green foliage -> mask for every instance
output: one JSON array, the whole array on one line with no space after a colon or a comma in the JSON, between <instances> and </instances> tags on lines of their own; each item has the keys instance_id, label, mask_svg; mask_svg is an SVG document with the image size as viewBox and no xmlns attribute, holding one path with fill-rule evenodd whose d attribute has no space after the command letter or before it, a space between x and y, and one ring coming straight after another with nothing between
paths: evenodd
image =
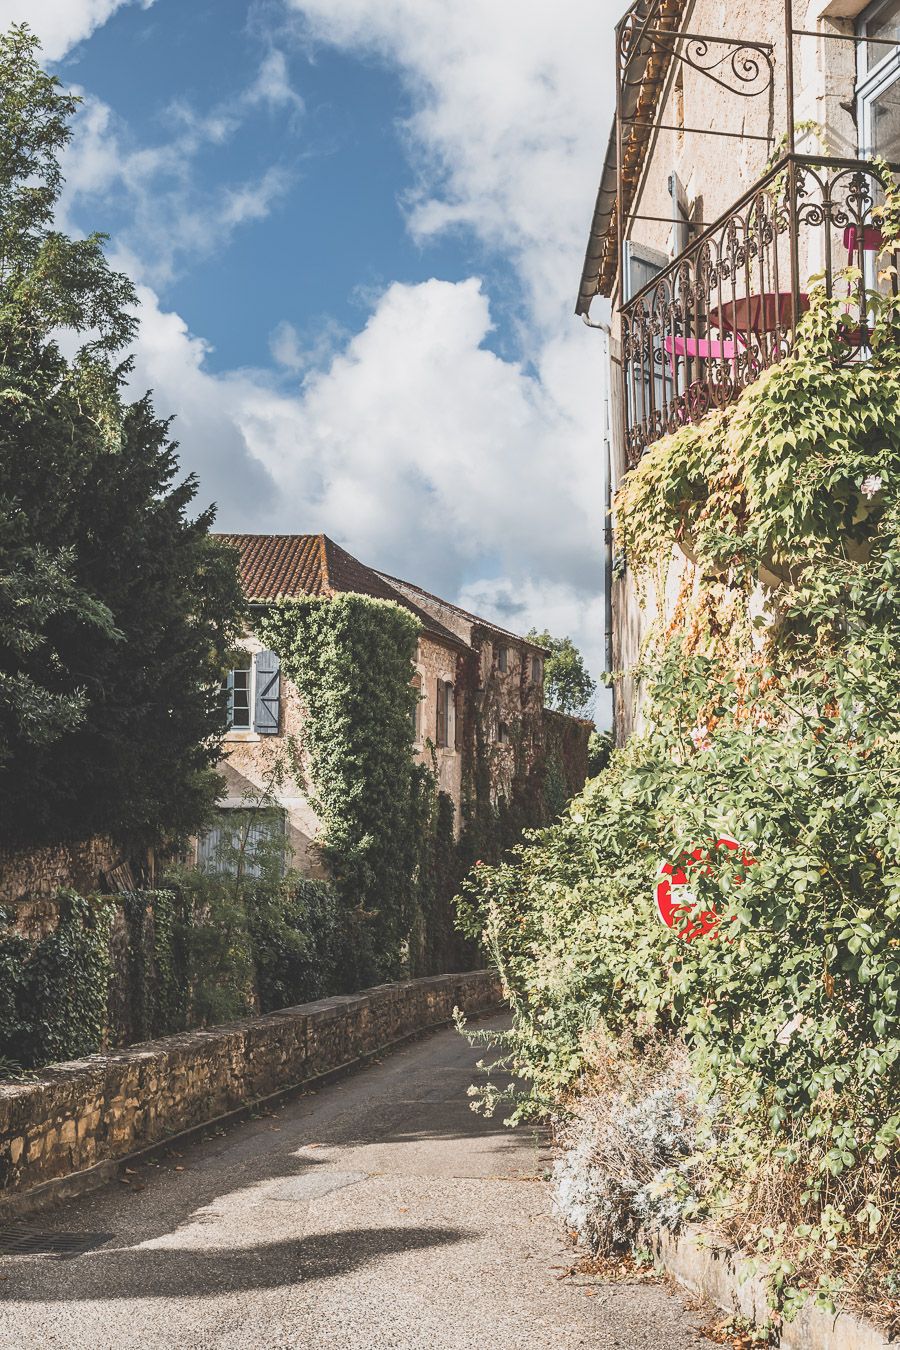
<instances>
[{"instance_id":1,"label":"green foliage","mask_svg":"<svg viewBox=\"0 0 900 1350\"><path fill-rule=\"evenodd\" d=\"M12 930L10 915L3 915L0 930L0 1078L10 1078L22 1069L92 1053L112 1045L129 1044L329 996L339 986L346 961L345 936L340 926L340 909L333 889L326 883L287 875L273 883L247 875L237 887L234 878L218 873L187 871L173 875L170 888L90 901L67 892L59 895L59 922L55 930L35 943ZM124 964L112 964L110 954L111 923L117 905L124 913L126 943Z\"/></svg>"},{"instance_id":2,"label":"green foliage","mask_svg":"<svg viewBox=\"0 0 900 1350\"><path fill-rule=\"evenodd\" d=\"M473 968L477 963L477 945L465 941L456 924L454 898L471 861L462 862L470 842L465 839L457 840L454 835L455 812L452 798L444 792L435 793L427 781L421 794L420 855L415 877L417 914L410 939L409 974L413 976Z\"/></svg>"},{"instance_id":3,"label":"green foliage","mask_svg":"<svg viewBox=\"0 0 900 1350\"><path fill-rule=\"evenodd\" d=\"M331 995L340 986L347 957L345 936L340 927L340 911L334 888L324 881L294 877L285 879L275 891L259 884L248 886L245 893L245 903L260 1011L264 1013Z\"/></svg>"},{"instance_id":4,"label":"green foliage","mask_svg":"<svg viewBox=\"0 0 900 1350\"><path fill-rule=\"evenodd\" d=\"M251 943L243 892L215 874L197 869L183 869L168 879L178 890L180 906L177 931L183 964L189 1026L208 1026L245 1016L255 1011L254 973Z\"/></svg>"},{"instance_id":5,"label":"green foliage","mask_svg":"<svg viewBox=\"0 0 900 1350\"><path fill-rule=\"evenodd\" d=\"M544 694L546 706L562 713L584 717L589 717L592 713L597 686L586 666L583 657L569 637L555 638L546 631L539 633L533 628L527 635L528 639L549 650L544 665Z\"/></svg>"},{"instance_id":6,"label":"green foliage","mask_svg":"<svg viewBox=\"0 0 900 1350\"><path fill-rule=\"evenodd\" d=\"M186 1029L188 1024L188 994L185 969L182 909L179 896L172 890L131 892L121 897L128 940L126 994L128 1000L127 1039L129 1043L164 1036Z\"/></svg>"},{"instance_id":7,"label":"green foliage","mask_svg":"<svg viewBox=\"0 0 900 1350\"><path fill-rule=\"evenodd\" d=\"M861 1289L885 1265L897 1219L900 1113L900 363L892 301L880 303L871 361L841 363L842 300L817 296L792 354L749 388L734 407L658 442L626 480L616 504L631 568L646 582L677 540L699 561L699 583L689 577L673 622L650 637L640 672L648 690L645 733L620 752L553 829L533 835L510 866L475 869L462 913L471 931L481 931L500 965L514 1008L513 1058L532 1091L520 1109L547 1109L575 1084L584 1065L585 1032L602 1024L614 1034L655 1029L685 1037L695 1072L718 1111L709 1144L713 1183L707 1199L768 1262L773 1299L790 1312L807 1290L828 1307L851 1278ZM709 849L722 833L738 839L754 862L745 866L723 850L690 877L698 911L718 914L717 937L685 942L656 918L652 885L661 860L679 861L694 845ZM759 577L771 588L760 606Z\"/></svg>"},{"instance_id":8,"label":"green foliage","mask_svg":"<svg viewBox=\"0 0 900 1350\"><path fill-rule=\"evenodd\" d=\"M588 747L588 778L594 778L607 767L611 758L613 747L613 737L610 731L595 731L591 731Z\"/></svg>"},{"instance_id":9,"label":"green foliage","mask_svg":"<svg viewBox=\"0 0 900 1350\"><path fill-rule=\"evenodd\" d=\"M7 930L0 939L0 976L3 992L0 998L0 1055L24 1067L80 1057L100 1049L106 1025L111 906L101 901L84 899L66 891L59 896L60 914L57 929L34 944Z\"/></svg>"},{"instance_id":10,"label":"green foliage","mask_svg":"<svg viewBox=\"0 0 900 1350\"><path fill-rule=\"evenodd\" d=\"M135 291L127 278L109 270L99 234L73 242L51 227L60 185L59 154L67 142L77 101L39 68L35 39L21 25L0 36L0 544L0 809L6 841L22 846L109 833L123 842L151 844L195 830L217 793L216 764L221 726L219 685L226 654L242 627L243 608L232 555L210 539L211 511L189 518L197 487L192 477L178 483L178 465L167 422L156 417L148 397L127 405L121 394L130 364L118 355L135 334ZM80 343L71 359L63 355L58 336Z\"/></svg>"},{"instance_id":11,"label":"green foliage","mask_svg":"<svg viewBox=\"0 0 900 1350\"><path fill-rule=\"evenodd\" d=\"M410 682L419 626L412 614L400 606L350 593L330 598L279 602L256 624L259 635L279 653L286 674L298 688L307 712L304 733L313 803L324 823L323 853L340 895L348 936L347 987L356 988L399 972L415 912L415 872L418 859L422 773L415 765L410 733L411 717L417 694Z\"/></svg>"}]
</instances>

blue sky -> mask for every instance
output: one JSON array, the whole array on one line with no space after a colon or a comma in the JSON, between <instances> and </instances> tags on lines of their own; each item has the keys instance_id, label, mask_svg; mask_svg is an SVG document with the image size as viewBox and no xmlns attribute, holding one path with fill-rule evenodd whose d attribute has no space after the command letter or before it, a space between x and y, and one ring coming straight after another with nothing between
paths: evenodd
<instances>
[{"instance_id":1,"label":"blue sky","mask_svg":"<svg viewBox=\"0 0 900 1350\"><path fill-rule=\"evenodd\" d=\"M66 162L61 224L73 233L107 230L110 255L140 286L142 327L135 351L134 391L152 387L159 412L173 413L183 466L199 474L201 502L216 500L222 529L326 532L364 559L523 631L532 624L572 634L598 672L602 666L603 359L600 337L575 322L572 311L610 115L611 23L603 0L300 0L0 0L0 20L27 19L43 39L47 64L85 97Z\"/></svg>"},{"instance_id":2,"label":"blue sky","mask_svg":"<svg viewBox=\"0 0 900 1350\"><path fill-rule=\"evenodd\" d=\"M217 184L252 180L263 163L285 174L285 187L265 220L233 236L226 250L186 261L158 292L165 303L190 316L191 327L214 343L209 369L267 364L273 316L293 321L309 344L329 324L349 333L364 322L370 299L393 280L416 283L435 275L458 281L475 269L502 271L503 257L488 258L471 234L459 232L419 247L405 229L401 199L414 185L414 173L400 130L411 103L385 60L345 55L322 44L282 43L288 78L305 105L286 117L281 109L258 108L238 131L196 161L197 193L211 193ZM185 5L182 0L158 0L150 10L125 7L54 67L62 79L79 84L113 108L137 143L162 142L179 125L178 104L204 116L222 105L224 91L241 89L279 35L276 10L270 9L271 26L244 0L213 0ZM85 230L101 224L113 235L130 227L130 205L104 193L82 203L73 216ZM490 335L489 342L504 345L500 332Z\"/></svg>"}]
</instances>

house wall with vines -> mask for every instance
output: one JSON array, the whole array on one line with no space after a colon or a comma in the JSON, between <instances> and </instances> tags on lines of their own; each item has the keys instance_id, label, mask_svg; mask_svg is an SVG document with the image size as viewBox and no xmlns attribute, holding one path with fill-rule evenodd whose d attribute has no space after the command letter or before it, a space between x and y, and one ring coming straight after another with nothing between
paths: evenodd
<instances>
[{"instance_id":1,"label":"house wall with vines","mask_svg":"<svg viewBox=\"0 0 900 1350\"><path fill-rule=\"evenodd\" d=\"M647 133L648 147L632 210L636 216L656 219L633 219L627 232L637 255L666 263L745 194L762 177L772 154L783 148L786 114L783 0L695 0L687 9L680 28L691 33L738 37L773 46L771 92L745 98L684 63L673 60L656 118L664 129ZM649 635L676 623L699 580L691 560L678 548L660 555L653 578L638 589L615 526L614 511L613 668L617 672L616 737L620 744L641 725L642 688L633 674ZM852 102L856 75L855 44L821 36L794 39L795 112L798 153L857 157L858 136ZM628 471L623 432L626 398L616 310L626 297L619 276L612 295L613 319L610 352L612 471L614 491ZM866 0L793 0L794 27L850 37ZM822 231L800 231L801 285L822 267ZM688 211L689 231L674 223L679 209Z\"/></svg>"}]
</instances>

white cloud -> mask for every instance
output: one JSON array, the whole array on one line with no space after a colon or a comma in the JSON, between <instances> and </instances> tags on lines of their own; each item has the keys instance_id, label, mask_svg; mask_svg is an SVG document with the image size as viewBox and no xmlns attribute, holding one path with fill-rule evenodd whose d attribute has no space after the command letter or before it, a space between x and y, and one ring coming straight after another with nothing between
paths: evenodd
<instances>
[{"instance_id":1,"label":"white cloud","mask_svg":"<svg viewBox=\"0 0 900 1350\"><path fill-rule=\"evenodd\" d=\"M26 22L41 40L44 58L49 61L59 60L74 46L104 24L117 10L128 4L139 3L144 10L150 8L155 0L0 0L0 28L6 29L13 23Z\"/></svg>"},{"instance_id":2,"label":"white cloud","mask_svg":"<svg viewBox=\"0 0 900 1350\"><path fill-rule=\"evenodd\" d=\"M419 165L419 184L409 203L411 229L422 238L453 227L473 229L485 242L517 260L530 305L530 320L553 324L572 310L602 155L612 92L611 69L604 79L604 66L611 63L610 15L598 0L562 0L554 5L532 0L356 0L284 0L305 21L312 37L351 50L374 52L400 67L414 100L406 129Z\"/></svg>"},{"instance_id":3,"label":"white cloud","mask_svg":"<svg viewBox=\"0 0 900 1350\"><path fill-rule=\"evenodd\" d=\"M297 114L303 114L305 107L303 99L293 88L290 81L286 58L282 51L272 47L261 64L256 79L246 92L244 99L245 105L252 106L263 104L272 109L290 109Z\"/></svg>"},{"instance_id":4,"label":"white cloud","mask_svg":"<svg viewBox=\"0 0 900 1350\"><path fill-rule=\"evenodd\" d=\"M115 246L121 261L136 277L158 288L170 282L186 264L224 249L238 227L264 219L293 186L293 173L279 163L261 167L259 173L244 182L208 183L199 168L204 154L227 143L250 115L260 108L287 111L293 123L303 112L303 99L291 86L283 53L270 48L251 83L231 99L202 112L182 101L173 101L165 112L172 134L156 145L141 145L108 105L87 93L75 120L73 137L61 158L65 184L59 210L60 223L75 233L82 213L94 220L106 201L114 200L119 209L127 204L130 222L116 233Z\"/></svg>"},{"instance_id":5,"label":"white cloud","mask_svg":"<svg viewBox=\"0 0 900 1350\"><path fill-rule=\"evenodd\" d=\"M173 433L181 441L183 462L201 475L201 500L219 502L221 529L328 532L368 562L454 597L478 597L488 612L523 630L533 624L568 631L598 665L601 655L598 501L602 500L601 464L590 416L586 417L578 389L591 378L596 352L569 336L547 344L535 371L501 359L483 345L491 326L488 301L477 278L454 284L435 280L413 286L394 284L384 293L366 325L325 367L310 372L298 387L287 392L268 375L250 370L214 375L204 368L207 347L145 289L141 294L143 322L132 385L136 393L152 386L159 412L178 411ZM282 363L300 369L309 367L296 331L277 329ZM487 555L501 574L478 580Z\"/></svg>"},{"instance_id":6,"label":"white cloud","mask_svg":"<svg viewBox=\"0 0 900 1350\"><path fill-rule=\"evenodd\" d=\"M326 531L364 559L523 630L533 624L573 636L598 672L602 667L602 348L598 337L574 322L572 312L605 136L603 95L596 64L610 25L595 0L490 0L284 0L303 20L306 38L382 58L402 72L412 110L404 131L417 182L406 203L410 230L422 241L445 230L464 230L514 265L521 299L521 361L503 360L488 348L491 302L481 279L390 286L372 300L369 320L359 333L346 336L325 320L319 333L298 332L293 315L274 316L269 346L278 371L241 370L215 375L206 368L207 346L147 288L133 387L153 387L159 413L176 412L183 464L201 475L200 501L218 500L222 529ZM171 108L172 143L138 148L102 105L90 102L67 170L74 195L125 190L134 205L135 225L116 238L118 257L157 286L184 260L220 243L277 198L281 184L264 176L197 202L189 182L202 153L226 141L248 109L265 107L299 118L303 104L287 80L287 64L274 47L243 94L203 114L182 106Z\"/></svg>"}]
</instances>

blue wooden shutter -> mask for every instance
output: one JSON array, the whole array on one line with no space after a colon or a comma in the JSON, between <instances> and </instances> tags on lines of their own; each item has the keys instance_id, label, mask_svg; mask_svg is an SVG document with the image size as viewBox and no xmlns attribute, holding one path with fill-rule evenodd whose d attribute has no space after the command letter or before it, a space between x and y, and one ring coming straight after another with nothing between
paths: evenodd
<instances>
[{"instance_id":1,"label":"blue wooden shutter","mask_svg":"<svg viewBox=\"0 0 900 1350\"><path fill-rule=\"evenodd\" d=\"M255 680L254 731L260 734L277 734L279 730L280 690L280 662L276 653L267 650L258 653L254 656Z\"/></svg>"}]
</instances>

